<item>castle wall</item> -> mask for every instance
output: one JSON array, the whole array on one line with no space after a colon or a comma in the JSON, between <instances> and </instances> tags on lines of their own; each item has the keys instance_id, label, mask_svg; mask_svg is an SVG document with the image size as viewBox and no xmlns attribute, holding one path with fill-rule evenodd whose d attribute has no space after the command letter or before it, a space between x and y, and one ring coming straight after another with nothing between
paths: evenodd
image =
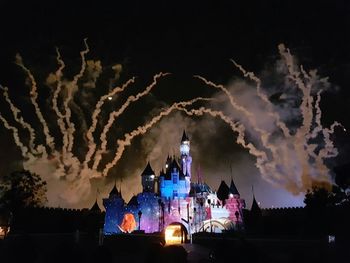
<instances>
[{"instance_id":1,"label":"castle wall","mask_svg":"<svg viewBox=\"0 0 350 263\"><path fill-rule=\"evenodd\" d=\"M171 179L167 180L163 178L161 178L160 185L160 192L162 197L165 198L169 198L171 199L175 197L185 198L188 196L189 190L189 184L186 180L182 179L180 180L178 171L173 173L171 173Z\"/></svg>"}]
</instances>

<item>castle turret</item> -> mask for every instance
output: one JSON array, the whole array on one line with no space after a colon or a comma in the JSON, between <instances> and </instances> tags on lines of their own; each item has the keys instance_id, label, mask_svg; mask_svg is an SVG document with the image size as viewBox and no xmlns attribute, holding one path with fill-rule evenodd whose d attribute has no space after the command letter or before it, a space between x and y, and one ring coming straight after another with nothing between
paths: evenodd
<instances>
[{"instance_id":1,"label":"castle turret","mask_svg":"<svg viewBox=\"0 0 350 263\"><path fill-rule=\"evenodd\" d=\"M240 196L240 195L234 183L232 178L231 177L231 181L229 189L229 194L235 196L239 198Z\"/></svg>"},{"instance_id":2,"label":"castle turret","mask_svg":"<svg viewBox=\"0 0 350 263\"><path fill-rule=\"evenodd\" d=\"M142 182L143 192L152 192L152 194L155 190L155 174L151 167L150 163L148 161L148 163L142 174L141 173L142 178Z\"/></svg>"},{"instance_id":3,"label":"castle turret","mask_svg":"<svg viewBox=\"0 0 350 263\"><path fill-rule=\"evenodd\" d=\"M119 231L117 227L121 222L122 218L121 216L121 212L123 209L125 203L122 197L121 193L117 188L115 184L114 185L114 186L110 192L108 198L104 198L103 200L103 204L105 208L106 212L105 216L104 233L105 234L117 233Z\"/></svg>"}]
</instances>

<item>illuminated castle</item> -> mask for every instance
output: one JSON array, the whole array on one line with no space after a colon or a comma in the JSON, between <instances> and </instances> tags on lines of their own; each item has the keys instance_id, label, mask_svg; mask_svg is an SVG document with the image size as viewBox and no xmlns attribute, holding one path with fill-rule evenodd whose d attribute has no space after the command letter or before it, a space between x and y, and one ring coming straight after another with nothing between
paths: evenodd
<instances>
[{"instance_id":1,"label":"illuminated castle","mask_svg":"<svg viewBox=\"0 0 350 263\"><path fill-rule=\"evenodd\" d=\"M115 234L137 230L142 230L146 233L162 232L165 227L171 225L180 225L186 234L203 231L212 232L220 232L224 230L236 230L242 229L243 225L242 209L245 208L245 201L241 199L238 191L232 179L229 187L223 180L218 189L217 193L213 192L208 185L203 182L199 175L197 182L191 182L191 168L192 158L190 154L190 141L184 130L181 141L180 148L181 157L177 161L175 157L168 157L165 165L165 169L160 172L159 176L156 176L149 162L141 175L141 179L143 191L137 195L132 197L127 205L115 185L111 191L108 198L103 199L103 203L106 210L104 229L104 235Z\"/></svg>"}]
</instances>

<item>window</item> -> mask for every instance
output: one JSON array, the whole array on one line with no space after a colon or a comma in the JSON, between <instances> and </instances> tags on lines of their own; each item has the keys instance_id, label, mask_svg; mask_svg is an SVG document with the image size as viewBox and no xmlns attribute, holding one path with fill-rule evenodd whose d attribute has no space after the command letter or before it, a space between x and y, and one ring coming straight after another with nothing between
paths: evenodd
<instances>
[{"instance_id":1,"label":"window","mask_svg":"<svg viewBox=\"0 0 350 263\"><path fill-rule=\"evenodd\" d=\"M177 184L177 174L173 174L173 184Z\"/></svg>"},{"instance_id":2,"label":"window","mask_svg":"<svg viewBox=\"0 0 350 263\"><path fill-rule=\"evenodd\" d=\"M177 197L178 195L178 194L177 190L173 190L173 197Z\"/></svg>"}]
</instances>

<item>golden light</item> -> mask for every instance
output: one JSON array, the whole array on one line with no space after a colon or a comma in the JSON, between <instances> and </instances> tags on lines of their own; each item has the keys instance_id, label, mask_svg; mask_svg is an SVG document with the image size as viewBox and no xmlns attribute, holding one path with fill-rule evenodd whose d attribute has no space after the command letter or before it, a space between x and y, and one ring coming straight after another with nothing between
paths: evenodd
<instances>
[{"instance_id":1,"label":"golden light","mask_svg":"<svg viewBox=\"0 0 350 263\"><path fill-rule=\"evenodd\" d=\"M0 239L4 239L9 231L9 227L3 226L1 226L0 229Z\"/></svg>"},{"instance_id":2,"label":"golden light","mask_svg":"<svg viewBox=\"0 0 350 263\"><path fill-rule=\"evenodd\" d=\"M172 244L179 244L183 243L185 237L182 235L184 234L181 228L181 225L170 225L166 227L165 232L165 241L167 245Z\"/></svg>"}]
</instances>

